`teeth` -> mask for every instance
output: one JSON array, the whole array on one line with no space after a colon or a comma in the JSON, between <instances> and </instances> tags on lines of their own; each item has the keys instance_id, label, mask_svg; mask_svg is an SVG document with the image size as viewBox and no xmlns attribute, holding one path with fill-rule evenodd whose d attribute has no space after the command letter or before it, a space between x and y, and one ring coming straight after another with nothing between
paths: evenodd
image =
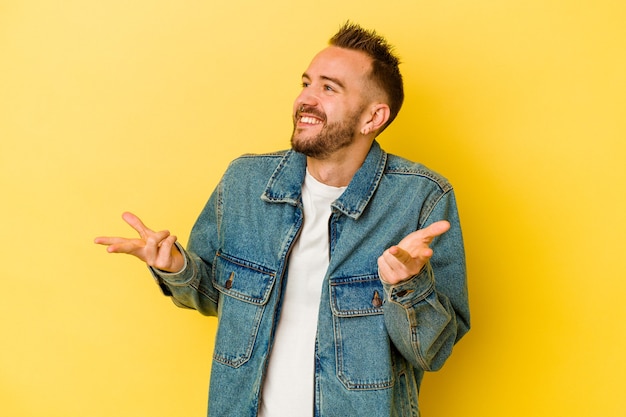
<instances>
[{"instance_id":1,"label":"teeth","mask_svg":"<svg viewBox=\"0 0 626 417\"><path fill-rule=\"evenodd\" d=\"M304 116L299 120L303 123L310 124L318 124L323 123L318 119L312 117Z\"/></svg>"}]
</instances>

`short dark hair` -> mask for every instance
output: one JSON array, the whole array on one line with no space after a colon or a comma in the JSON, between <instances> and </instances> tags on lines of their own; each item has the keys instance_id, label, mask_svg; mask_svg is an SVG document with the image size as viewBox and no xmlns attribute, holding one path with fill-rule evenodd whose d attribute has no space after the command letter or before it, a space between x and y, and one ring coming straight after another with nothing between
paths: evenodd
<instances>
[{"instance_id":1,"label":"short dark hair","mask_svg":"<svg viewBox=\"0 0 626 417\"><path fill-rule=\"evenodd\" d=\"M403 84L402 76L399 69L400 59L393 53L393 47L387 42L385 38L379 35L373 30L367 30L356 24L347 21L330 40L329 45L363 52L373 59L372 65L371 78L386 94L389 100L390 116L388 121L381 131L393 121L398 113L402 105L404 97Z\"/></svg>"}]
</instances>

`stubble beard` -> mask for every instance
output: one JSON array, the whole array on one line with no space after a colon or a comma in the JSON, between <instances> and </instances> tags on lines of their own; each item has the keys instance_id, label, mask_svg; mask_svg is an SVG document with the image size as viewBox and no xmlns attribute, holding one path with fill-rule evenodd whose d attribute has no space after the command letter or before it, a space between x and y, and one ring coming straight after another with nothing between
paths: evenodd
<instances>
[{"instance_id":1,"label":"stubble beard","mask_svg":"<svg viewBox=\"0 0 626 417\"><path fill-rule=\"evenodd\" d=\"M292 149L309 157L317 159L325 159L337 151L349 146L354 142L356 135L356 129L359 119L359 112L355 112L350 118L341 122L332 123L322 127L322 130L316 135L309 137L298 136L296 123L294 120L294 128L291 139L291 143Z\"/></svg>"}]
</instances>

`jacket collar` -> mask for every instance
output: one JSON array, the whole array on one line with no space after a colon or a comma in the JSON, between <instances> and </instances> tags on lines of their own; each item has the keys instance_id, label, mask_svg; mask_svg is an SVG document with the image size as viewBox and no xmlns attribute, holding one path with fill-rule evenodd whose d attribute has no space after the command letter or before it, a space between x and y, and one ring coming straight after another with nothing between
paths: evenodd
<instances>
[{"instance_id":1,"label":"jacket collar","mask_svg":"<svg viewBox=\"0 0 626 417\"><path fill-rule=\"evenodd\" d=\"M364 211L378 186L386 165L387 155L380 147L377 141L374 141L363 164L356 173L345 191L332 205L335 209L356 220ZM287 203L295 206L299 204L301 197L301 189L306 170L306 155L290 150L284 156L272 175L261 198L265 201L272 203Z\"/></svg>"}]
</instances>

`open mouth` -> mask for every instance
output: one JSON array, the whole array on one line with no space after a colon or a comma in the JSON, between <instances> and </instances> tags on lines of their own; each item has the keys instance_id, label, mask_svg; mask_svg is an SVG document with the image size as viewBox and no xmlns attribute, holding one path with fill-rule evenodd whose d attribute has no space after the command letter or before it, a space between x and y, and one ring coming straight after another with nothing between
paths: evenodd
<instances>
[{"instance_id":1,"label":"open mouth","mask_svg":"<svg viewBox=\"0 0 626 417\"><path fill-rule=\"evenodd\" d=\"M306 115L304 116L301 115L299 119L299 123L302 124L311 125L315 125L322 124L323 122L324 121L316 117Z\"/></svg>"},{"instance_id":2,"label":"open mouth","mask_svg":"<svg viewBox=\"0 0 626 417\"><path fill-rule=\"evenodd\" d=\"M311 126L321 125L325 123L326 119L325 114L320 110L316 108L311 106L306 106L304 105L297 109L295 116L295 119L298 125L302 127Z\"/></svg>"}]
</instances>

